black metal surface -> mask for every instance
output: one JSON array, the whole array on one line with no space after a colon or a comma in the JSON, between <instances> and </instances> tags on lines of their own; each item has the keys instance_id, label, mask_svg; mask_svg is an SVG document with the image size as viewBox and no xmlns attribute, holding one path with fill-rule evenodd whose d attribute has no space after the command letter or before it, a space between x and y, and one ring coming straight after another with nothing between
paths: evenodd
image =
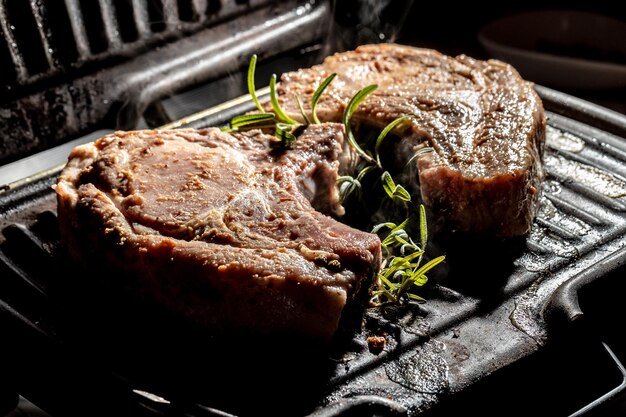
<instances>
[{"instance_id":1,"label":"black metal surface","mask_svg":"<svg viewBox=\"0 0 626 417\"><path fill-rule=\"evenodd\" d=\"M65 0L64 7L62 2L40 1L25 2L0 1L0 73L3 81L0 107L0 164L72 139L89 129L134 127L145 109L156 100L201 82L236 71L245 64L253 53L269 57L322 39L331 21L329 1L284 0L279 2L259 0L241 2L233 0L110 0L91 1Z\"/></svg>"},{"instance_id":2,"label":"black metal surface","mask_svg":"<svg viewBox=\"0 0 626 417\"><path fill-rule=\"evenodd\" d=\"M451 242L440 249L448 255L447 273L427 289L428 304L367 311L364 330L328 357L301 350L272 359L267 354L281 346L259 346L251 339L232 349L221 350L214 340L178 333L136 310L123 326L127 310L113 302L96 304L103 309L97 315L89 305L96 296L80 285L80 297L68 299L60 274L73 275L72 267L58 259L53 174L0 195L0 277L0 318L3 328L11 330L11 357L23 360L33 378L22 377L16 384L43 408L66 415L77 415L104 395L108 404L106 411L125 408L138 415L257 415L261 414L333 416L370 415L448 415L452 412L482 412L486 415L527 415L535 398L555 399L547 409L554 415L570 415L620 385L623 378L606 356L595 332L596 322L579 326L582 311L597 311L602 299L615 291L613 276L623 275L626 256L626 131L623 119L602 109L554 91L538 88L548 111L550 130L546 155L547 177L542 188L542 206L530 236L525 241L478 247L477 242ZM574 386L595 382L567 400L552 393L544 397L531 394L537 378L548 381L541 385L546 391L563 380L546 378L561 374ZM605 329L623 321L625 313L616 308L608 314L596 314ZM232 116L227 109L217 115L194 121L192 126L219 125ZM386 336L386 346L380 354L369 352L366 339L371 335ZM135 393L132 389L153 393L167 400L166 404ZM577 300L591 285L599 286L584 304ZM602 130L576 120L602 120ZM70 375L66 383L49 380L59 373ZM34 360L26 353L34 346L43 347ZM508 409L498 409L498 398L511 402ZM617 357L626 353L618 343ZM556 113L566 106L567 116ZM585 367L575 362L584 356Z\"/></svg>"},{"instance_id":3,"label":"black metal surface","mask_svg":"<svg viewBox=\"0 0 626 417\"><path fill-rule=\"evenodd\" d=\"M99 0L95 2L80 0L25 2L15 2L3 0L0 4L0 18L3 36L3 48L7 49L11 59L0 63L6 73L12 69L15 74L14 78L5 78L3 92L12 95L21 87L62 74L72 76L72 72L86 65L117 57L132 56L162 41L183 36L203 28L265 6L270 2L266 0L255 0L243 2L232 0L197 1L191 0L159 0L155 1L137 0Z\"/></svg>"}]
</instances>

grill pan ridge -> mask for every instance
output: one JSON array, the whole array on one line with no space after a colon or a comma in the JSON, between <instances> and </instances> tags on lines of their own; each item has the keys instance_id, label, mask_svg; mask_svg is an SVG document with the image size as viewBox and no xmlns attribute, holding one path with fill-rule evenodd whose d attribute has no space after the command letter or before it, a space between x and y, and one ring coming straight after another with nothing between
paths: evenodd
<instances>
[{"instance_id":1,"label":"grill pan ridge","mask_svg":"<svg viewBox=\"0 0 626 417\"><path fill-rule=\"evenodd\" d=\"M546 178L542 188L541 207L528 239L493 256L502 256L502 262L488 262L489 252L467 259L450 248L448 276L426 287L427 304L366 311L364 328L342 350L322 360L323 375L289 373L290 381L280 384L301 387L282 393L258 386L261 395L236 392L244 378L257 382L251 375L237 375L242 369L216 365L211 377L225 387L208 393L181 389L178 383L152 383L159 378L159 363L148 377L127 369L125 363L96 358L104 350L121 342L108 338L103 345L99 329L84 329L66 323L68 318L82 313L59 305L67 300L58 286L59 274L72 274L71 267L59 257L55 194L51 188L59 171L55 170L0 195L0 328L12 335L5 365L23 394L29 395L44 408L66 415L80 414L81 407L100 403L102 415L122 408L135 415L252 415L262 409L278 415L346 416L351 415L413 415L428 413L489 376L549 346L561 327L567 327L584 315L578 304L579 289L623 268L626 256L626 117L538 85L548 115L549 135L546 146ZM204 127L224 124L231 116L254 108L248 100L191 117L167 127ZM387 343L382 353L369 352L366 340L369 335L385 335ZM67 382L50 384L61 371L69 376ZM15 363L27 368L31 377L21 377ZM316 365L295 364L296 369L310 372ZM104 324L112 309L92 323ZM243 395L254 400L244 404L236 400ZM237 362L237 358L219 357L226 362ZM106 338L115 333L115 329L107 329ZM245 351L256 348L251 340ZM187 382L180 385L188 388L194 384Z\"/></svg>"}]
</instances>

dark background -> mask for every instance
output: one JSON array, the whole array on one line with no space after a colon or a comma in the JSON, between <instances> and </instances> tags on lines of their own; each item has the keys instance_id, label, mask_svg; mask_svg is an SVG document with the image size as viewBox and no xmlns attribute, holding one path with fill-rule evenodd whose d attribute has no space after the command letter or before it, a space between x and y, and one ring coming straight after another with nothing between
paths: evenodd
<instances>
[{"instance_id":1,"label":"dark background","mask_svg":"<svg viewBox=\"0 0 626 417\"><path fill-rule=\"evenodd\" d=\"M448 55L464 54L481 59L490 58L476 37L483 26L492 21L504 16L526 12L550 10L572 10L599 14L626 22L626 12L620 2L602 1L583 2L579 4L563 1L540 1L534 0L519 2L490 2L489 5L475 2L461 2L453 4L445 1L422 2L406 0L398 1L360 1L360 6L356 7L354 2L336 1L337 24L351 27L357 43L376 41L376 32L385 32L396 36L396 42L436 49ZM582 89L560 90L626 114L626 88L592 91ZM386 5L381 13L377 13L381 5Z\"/></svg>"}]
</instances>

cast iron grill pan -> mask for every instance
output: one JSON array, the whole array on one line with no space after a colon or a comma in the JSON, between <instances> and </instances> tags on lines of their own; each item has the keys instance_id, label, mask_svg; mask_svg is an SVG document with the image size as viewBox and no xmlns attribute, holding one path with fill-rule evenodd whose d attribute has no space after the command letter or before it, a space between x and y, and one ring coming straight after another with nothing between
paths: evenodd
<instances>
[{"instance_id":1,"label":"cast iron grill pan","mask_svg":"<svg viewBox=\"0 0 626 417\"><path fill-rule=\"evenodd\" d=\"M460 241L441 248L448 256L446 276L433 281L425 290L427 304L366 311L363 330L325 354L252 339L226 343L169 320L139 303L96 294L91 279L66 260L59 248L55 195L52 189L58 170L40 176L0 195L0 321L6 353L2 358L16 390L54 415L80 415L87 408L91 415L123 414L134 415L305 415L324 416L441 414L478 407L487 414L523 415L537 407L535 400L551 415L569 415L591 403L594 410L623 390L621 365L599 341L605 337L585 321L578 295L589 285L597 289L588 305L595 308L606 294L617 292L625 286L613 277L623 272L626 250L626 117L549 89L537 87L548 113L549 135L545 157L547 177L543 184L540 210L529 238L506 244ZM231 116L252 109L250 102L194 116L172 126L202 127L225 124ZM539 391L576 377L587 379L583 390L574 382L565 402L553 392L546 396ZM366 340L370 335L387 337L383 352L370 352ZM580 366L580 355L595 357L594 365ZM511 384L509 390L498 386L503 379ZM546 377L559 373L560 383ZM553 365L552 371L542 366L546 362Z\"/></svg>"}]
</instances>

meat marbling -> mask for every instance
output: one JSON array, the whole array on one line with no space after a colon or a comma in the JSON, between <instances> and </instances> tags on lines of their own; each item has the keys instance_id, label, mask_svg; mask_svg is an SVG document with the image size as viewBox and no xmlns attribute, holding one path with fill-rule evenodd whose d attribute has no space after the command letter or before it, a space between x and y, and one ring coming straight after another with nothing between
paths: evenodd
<instances>
[{"instance_id":1,"label":"meat marbling","mask_svg":"<svg viewBox=\"0 0 626 417\"><path fill-rule=\"evenodd\" d=\"M407 135L411 147L430 146L435 150L418 158L419 184L423 200L433 216L441 217L449 228L477 234L507 237L523 235L529 231L538 205L538 188L543 174L541 160L545 131L545 118L541 101L531 83L524 81L510 65L495 60L481 61L464 56L449 57L432 50L389 44L360 46L356 50L330 56L321 65L284 74L278 89L280 104L294 118L302 118L294 97L299 97L303 103L309 103L316 86L333 72L338 75L321 97L317 109L318 118L327 121L339 121L349 101L359 89L371 84L378 84L378 89L362 103L353 116L352 123L380 128L403 115L412 116L411 127Z\"/></svg>"},{"instance_id":2,"label":"meat marbling","mask_svg":"<svg viewBox=\"0 0 626 417\"><path fill-rule=\"evenodd\" d=\"M121 274L129 285L156 302L211 329L250 332L257 334L292 334L328 341L336 331L346 306L364 294L380 264L380 240L374 235L351 228L322 213L342 212L337 198L336 179L344 141L343 127L334 123L304 128L291 150L273 146L277 139L259 131L229 134L216 129L118 132L74 149L56 184L61 232L71 257L78 262Z\"/></svg>"}]
</instances>

